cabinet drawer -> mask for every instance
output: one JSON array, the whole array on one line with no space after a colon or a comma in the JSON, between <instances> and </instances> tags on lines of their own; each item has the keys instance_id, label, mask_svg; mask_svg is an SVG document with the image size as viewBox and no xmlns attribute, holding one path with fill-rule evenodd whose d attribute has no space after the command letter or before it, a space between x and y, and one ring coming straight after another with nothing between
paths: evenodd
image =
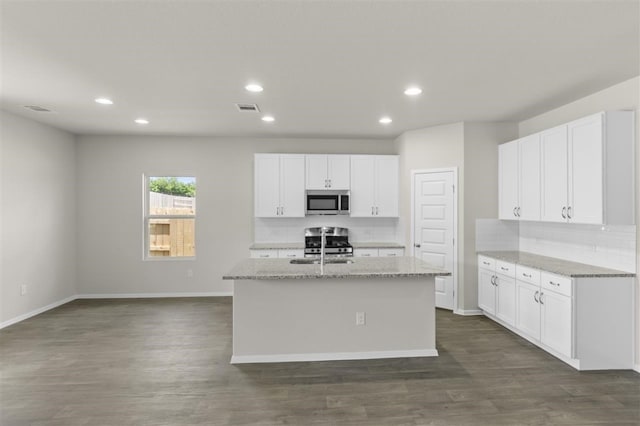
<instances>
[{"instance_id":1,"label":"cabinet drawer","mask_svg":"<svg viewBox=\"0 0 640 426\"><path fill-rule=\"evenodd\" d=\"M253 258L277 258L278 256L278 250L274 249L260 249L256 250L250 250L250 257Z\"/></svg>"},{"instance_id":2,"label":"cabinet drawer","mask_svg":"<svg viewBox=\"0 0 640 426\"><path fill-rule=\"evenodd\" d=\"M279 249L278 252L278 257L281 258L303 258L304 256L304 250L302 249Z\"/></svg>"},{"instance_id":3,"label":"cabinet drawer","mask_svg":"<svg viewBox=\"0 0 640 426\"><path fill-rule=\"evenodd\" d=\"M483 269L487 269L493 271L495 270L495 259L480 255L478 257L478 266Z\"/></svg>"},{"instance_id":4,"label":"cabinet drawer","mask_svg":"<svg viewBox=\"0 0 640 426\"><path fill-rule=\"evenodd\" d=\"M400 257L404 255L404 249L398 248L382 248L378 249L378 256L383 257Z\"/></svg>"},{"instance_id":5,"label":"cabinet drawer","mask_svg":"<svg viewBox=\"0 0 640 426\"><path fill-rule=\"evenodd\" d=\"M515 264L499 260L497 260L496 263L496 267L495 269L496 273L504 275L515 278Z\"/></svg>"},{"instance_id":6,"label":"cabinet drawer","mask_svg":"<svg viewBox=\"0 0 640 426\"><path fill-rule=\"evenodd\" d=\"M377 257L378 255L378 249L366 248L359 248L353 250L354 257Z\"/></svg>"},{"instance_id":7,"label":"cabinet drawer","mask_svg":"<svg viewBox=\"0 0 640 426\"><path fill-rule=\"evenodd\" d=\"M536 285L540 285L540 271L536 269L529 268L524 266L516 265L516 280L527 282Z\"/></svg>"},{"instance_id":8,"label":"cabinet drawer","mask_svg":"<svg viewBox=\"0 0 640 426\"><path fill-rule=\"evenodd\" d=\"M568 296L572 296L572 279L568 277L542 272L541 275L541 286L543 290L547 290L551 291Z\"/></svg>"}]
</instances>

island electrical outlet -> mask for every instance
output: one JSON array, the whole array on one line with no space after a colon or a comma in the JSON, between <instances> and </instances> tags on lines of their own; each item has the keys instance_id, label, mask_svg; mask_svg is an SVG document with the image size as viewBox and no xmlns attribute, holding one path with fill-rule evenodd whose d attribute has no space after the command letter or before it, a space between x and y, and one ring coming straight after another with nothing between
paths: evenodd
<instances>
[{"instance_id":1,"label":"island electrical outlet","mask_svg":"<svg viewBox=\"0 0 640 426\"><path fill-rule=\"evenodd\" d=\"M356 325L361 326L365 325L365 312L356 312Z\"/></svg>"}]
</instances>

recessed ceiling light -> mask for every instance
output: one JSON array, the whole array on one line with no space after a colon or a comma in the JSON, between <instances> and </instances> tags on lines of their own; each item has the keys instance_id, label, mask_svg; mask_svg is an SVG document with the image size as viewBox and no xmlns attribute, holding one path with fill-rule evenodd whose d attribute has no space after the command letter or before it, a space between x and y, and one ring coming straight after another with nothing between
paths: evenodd
<instances>
[{"instance_id":1,"label":"recessed ceiling light","mask_svg":"<svg viewBox=\"0 0 640 426\"><path fill-rule=\"evenodd\" d=\"M134 119L135 123L143 125L149 124L149 121L147 119L141 118L139 118L135 120Z\"/></svg>"},{"instance_id":2,"label":"recessed ceiling light","mask_svg":"<svg viewBox=\"0 0 640 426\"><path fill-rule=\"evenodd\" d=\"M383 117L378 121L382 124L388 124L392 122L392 119L389 117Z\"/></svg>"},{"instance_id":3,"label":"recessed ceiling light","mask_svg":"<svg viewBox=\"0 0 640 426\"><path fill-rule=\"evenodd\" d=\"M422 89L421 89L418 87L409 87L403 92L407 95L410 96L414 96L418 95L422 93Z\"/></svg>"},{"instance_id":4,"label":"recessed ceiling light","mask_svg":"<svg viewBox=\"0 0 640 426\"><path fill-rule=\"evenodd\" d=\"M252 92L261 92L263 91L263 87L257 84L249 84L245 86L245 88L246 90Z\"/></svg>"},{"instance_id":5,"label":"recessed ceiling light","mask_svg":"<svg viewBox=\"0 0 640 426\"><path fill-rule=\"evenodd\" d=\"M107 98L96 98L95 101L97 103L105 105L112 105L113 103L113 101Z\"/></svg>"},{"instance_id":6,"label":"recessed ceiling light","mask_svg":"<svg viewBox=\"0 0 640 426\"><path fill-rule=\"evenodd\" d=\"M262 117L262 120L266 122L271 122L275 121L275 118L273 116L267 115Z\"/></svg>"}]
</instances>

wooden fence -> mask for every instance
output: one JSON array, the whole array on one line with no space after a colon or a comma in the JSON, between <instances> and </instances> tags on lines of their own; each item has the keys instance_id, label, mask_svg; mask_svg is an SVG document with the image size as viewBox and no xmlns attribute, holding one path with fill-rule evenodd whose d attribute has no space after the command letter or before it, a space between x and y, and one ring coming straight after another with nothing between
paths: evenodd
<instances>
[{"instance_id":1,"label":"wooden fence","mask_svg":"<svg viewBox=\"0 0 640 426\"><path fill-rule=\"evenodd\" d=\"M149 220L149 256L169 256L174 257L195 256L195 218L154 218ZM173 196L151 192L150 197L149 214L154 215L195 215L195 198Z\"/></svg>"}]
</instances>

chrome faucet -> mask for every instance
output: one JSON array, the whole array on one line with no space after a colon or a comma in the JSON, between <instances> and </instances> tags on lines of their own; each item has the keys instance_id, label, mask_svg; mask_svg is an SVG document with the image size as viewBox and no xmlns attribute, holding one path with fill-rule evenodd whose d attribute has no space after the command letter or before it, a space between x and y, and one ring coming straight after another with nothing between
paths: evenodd
<instances>
[{"instance_id":1,"label":"chrome faucet","mask_svg":"<svg viewBox=\"0 0 640 426\"><path fill-rule=\"evenodd\" d=\"M325 255L326 237L326 229L325 227L321 227L321 265L325 265Z\"/></svg>"}]
</instances>

